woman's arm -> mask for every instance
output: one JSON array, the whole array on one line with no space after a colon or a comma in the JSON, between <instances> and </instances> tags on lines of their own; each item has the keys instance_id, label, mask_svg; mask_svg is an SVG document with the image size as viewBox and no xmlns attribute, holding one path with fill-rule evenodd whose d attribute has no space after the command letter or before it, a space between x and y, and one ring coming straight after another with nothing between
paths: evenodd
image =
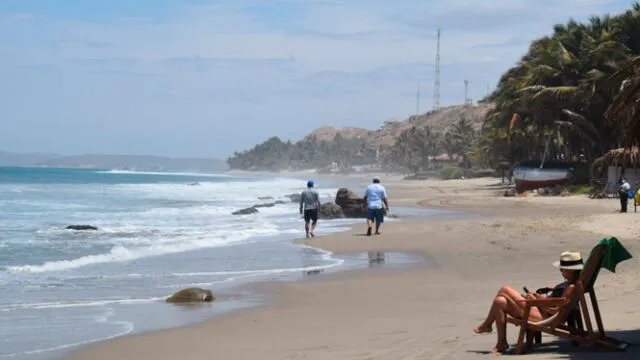
<instances>
[{"instance_id":1,"label":"woman's arm","mask_svg":"<svg viewBox=\"0 0 640 360\"><path fill-rule=\"evenodd\" d=\"M546 306L544 307L540 307L540 310L545 313L549 316L555 315L557 313L561 310L562 310L562 307L554 306ZM570 298L573 294L574 289L575 291L575 285L571 284L565 288L561 297L566 298Z\"/></svg>"}]
</instances>

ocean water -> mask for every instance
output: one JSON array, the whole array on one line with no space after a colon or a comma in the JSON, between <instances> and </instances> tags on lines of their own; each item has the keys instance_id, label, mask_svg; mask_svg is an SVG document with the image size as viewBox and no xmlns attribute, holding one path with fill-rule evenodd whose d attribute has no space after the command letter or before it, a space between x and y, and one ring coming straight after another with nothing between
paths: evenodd
<instances>
[{"instance_id":1,"label":"ocean water","mask_svg":"<svg viewBox=\"0 0 640 360\"><path fill-rule=\"evenodd\" d=\"M346 260L319 249L291 244L291 240L301 235L303 230L296 203L290 202L286 195L301 191L306 181L296 179L206 174L119 171L83 169L0 168L0 346L0 359L52 359L77 346L126 334L188 324L219 313L260 303L260 295L233 290L247 282L295 278L307 273L341 268ZM212 289L219 298L213 303L187 307L164 303L164 297L191 285ZM288 203L260 209L258 215L234 216L231 212L251 205L282 200ZM341 230L353 220L323 221L316 233L320 235ZM335 195L337 184L317 184L323 201L331 201ZM99 227L98 231L64 230L70 224L89 224ZM274 197L260 201L259 197Z\"/></svg>"}]
</instances>

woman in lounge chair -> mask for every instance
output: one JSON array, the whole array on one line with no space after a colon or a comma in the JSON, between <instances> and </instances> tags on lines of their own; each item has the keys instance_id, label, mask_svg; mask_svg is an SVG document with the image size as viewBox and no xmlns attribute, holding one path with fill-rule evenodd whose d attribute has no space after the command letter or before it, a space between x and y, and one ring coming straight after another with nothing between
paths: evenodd
<instances>
[{"instance_id":1,"label":"woman in lounge chair","mask_svg":"<svg viewBox=\"0 0 640 360\"><path fill-rule=\"evenodd\" d=\"M525 303L521 300L528 299L536 299L548 297L562 297L565 293L571 284L576 282L583 267L583 261L579 252L562 252L560 260L552 264L561 271L563 277L566 281L552 288L542 288L533 293L522 295L516 290L508 286L502 287L498 292L494 300L487 317L483 323L473 329L475 333L479 334L492 332L492 326L495 321L496 324L498 337L496 346L493 348L492 353L503 353L509 349L509 345L506 338L506 315L519 318L524 317ZM555 314L558 310L554 308L531 307L528 320L534 322L539 322Z\"/></svg>"}]
</instances>

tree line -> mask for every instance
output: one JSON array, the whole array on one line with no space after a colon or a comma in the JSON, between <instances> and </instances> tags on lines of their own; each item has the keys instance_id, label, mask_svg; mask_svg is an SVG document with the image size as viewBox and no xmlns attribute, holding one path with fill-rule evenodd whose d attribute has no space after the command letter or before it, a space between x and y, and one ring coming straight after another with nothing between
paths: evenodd
<instances>
[{"instance_id":1,"label":"tree line","mask_svg":"<svg viewBox=\"0 0 640 360\"><path fill-rule=\"evenodd\" d=\"M332 140L320 140L314 135L309 136L295 143L288 141L284 142L279 137L272 137L262 143L242 152L236 152L226 161L231 169L258 170L276 171L281 170L295 170L330 167L334 164L339 168L346 168L350 166L375 163L376 151L367 146L365 139L349 139L337 133Z\"/></svg>"},{"instance_id":2,"label":"tree line","mask_svg":"<svg viewBox=\"0 0 640 360\"><path fill-rule=\"evenodd\" d=\"M392 146L374 145L366 138L357 138L349 139L338 133L332 140L319 140L314 134L294 143L273 137L243 152L235 152L227 161L231 169L278 171L286 169L290 170L311 169L334 167L340 171L349 171L353 165L377 165L387 170L416 172L434 168L434 158L444 153L451 159L470 166L479 133L474 130L470 120L462 116L443 133L438 132L427 126L411 126L400 133Z\"/></svg>"},{"instance_id":3,"label":"tree line","mask_svg":"<svg viewBox=\"0 0 640 360\"><path fill-rule=\"evenodd\" d=\"M475 160L474 151L478 134L474 129L470 120L461 115L458 120L449 126L442 134L428 126L413 126L403 131L396 137L394 145L382 152L381 164L387 169L394 170L408 170L415 173L422 171L436 168L438 162L435 158L443 154L447 154L447 160L456 162L465 167L471 167L471 161Z\"/></svg>"}]
</instances>

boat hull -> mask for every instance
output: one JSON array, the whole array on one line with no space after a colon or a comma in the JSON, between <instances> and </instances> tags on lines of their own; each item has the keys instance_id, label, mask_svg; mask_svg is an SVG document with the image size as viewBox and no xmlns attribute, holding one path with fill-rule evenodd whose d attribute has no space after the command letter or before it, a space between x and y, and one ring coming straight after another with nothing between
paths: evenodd
<instances>
[{"instance_id":1,"label":"boat hull","mask_svg":"<svg viewBox=\"0 0 640 360\"><path fill-rule=\"evenodd\" d=\"M569 179L570 169L546 169L523 167L513 167L513 173L517 192L519 192L558 185L566 185Z\"/></svg>"}]
</instances>

